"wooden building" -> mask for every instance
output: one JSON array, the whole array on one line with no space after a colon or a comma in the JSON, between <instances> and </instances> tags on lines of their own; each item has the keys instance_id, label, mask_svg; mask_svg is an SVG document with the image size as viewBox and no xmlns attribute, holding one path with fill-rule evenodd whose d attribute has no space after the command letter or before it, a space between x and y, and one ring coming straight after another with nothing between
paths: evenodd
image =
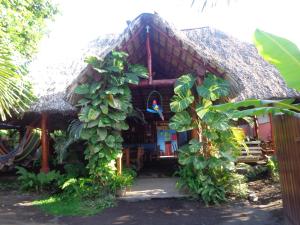
<instances>
[{"instance_id":1,"label":"wooden building","mask_svg":"<svg viewBox=\"0 0 300 225\"><path fill-rule=\"evenodd\" d=\"M35 119L40 119L38 126L42 128L43 164L43 172L48 170L47 162L48 146L47 136L54 130L66 128L69 121L76 116L79 109L75 107L79 96L73 93L76 86L87 81L87 76L98 72L84 63L84 57L94 55L103 59L112 50L126 51L129 55L129 64L142 64L149 68L150 80L142 80L137 86L131 86L134 107L143 113L149 123L142 128L142 132L131 143L130 136L125 138L129 144L136 142L150 148L151 144L158 145L159 134L163 134L168 121L172 114L169 107L170 99L173 94L173 86L176 78L185 73L192 73L197 76L200 83L208 71L228 80L230 84L230 101L237 101L250 98L265 99L279 99L300 96L297 92L288 88L276 68L264 60L258 54L255 46L240 41L220 31L207 27L183 30L178 30L156 14L141 14L131 22L121 34L103 36L91 42L85 50L75 60L58 65L42 66L39 72L31 75L32 81L37 90L38 99L25 114L21 120L11 122L25 126ZM159 117L146 112L148 97L153 90L159 92L162 97L161 102L165 118L164 124ZM169 155L169 146L165 145L163 154ZM187 138L183 136L178 138L178 144ZM130 132L134 133L135 127L131 125ZM168 135L172 136L172 130Z\"/></svg>"}]
</instances>

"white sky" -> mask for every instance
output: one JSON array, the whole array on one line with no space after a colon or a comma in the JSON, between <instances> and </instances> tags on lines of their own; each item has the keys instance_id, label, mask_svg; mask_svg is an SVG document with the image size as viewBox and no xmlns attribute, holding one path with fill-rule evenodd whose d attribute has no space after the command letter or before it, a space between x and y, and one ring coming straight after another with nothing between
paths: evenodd
<instances>
[{"instance_id":1,"label":"white sky","mask_svg":"<svg viewBox=\"0 0 300 225\"><path fill-rule=\"evenodd\" d=\"M195 6L191 7L192 0L57 0L62 15L57 16L55 22L50 24L49 28L50 30L49 36L44 38L40 44L40 49L36 61L33 65L57 60L61 61L75 54L91 40L102 34L113 33L120 33L126 26L126 20L132 20L141 13L146 12L157 12L165 19L179 29L207 26L215 27L232 35L244 41L251 42L254 31L257 28L289 39L300 46L300 30L299 28L300 0L231 0L229 7L226 0L219 0L217 6L213 8L208 7L204 12L201 12L200 0L196 0Z\"/></svg>"}]
</instances>

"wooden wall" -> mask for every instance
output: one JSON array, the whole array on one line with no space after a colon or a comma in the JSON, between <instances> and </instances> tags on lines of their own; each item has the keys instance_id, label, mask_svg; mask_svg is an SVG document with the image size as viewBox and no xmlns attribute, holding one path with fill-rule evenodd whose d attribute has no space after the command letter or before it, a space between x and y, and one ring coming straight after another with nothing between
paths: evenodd
<instances>
[{"instance_id":1,"label":"wooden wall","mask_svg":"<svg viewBox=\"0 0 300 225\"><path fill-rule=\"evenodd\" d=\"M276 146L277 156L279 161L280 175L281 184L283 199L283 203L284 211L286 219L286 225L300 225L300 119L298 118L287 116L275 116L273 119L273 129Z\"/></svg>"}]
</instances>

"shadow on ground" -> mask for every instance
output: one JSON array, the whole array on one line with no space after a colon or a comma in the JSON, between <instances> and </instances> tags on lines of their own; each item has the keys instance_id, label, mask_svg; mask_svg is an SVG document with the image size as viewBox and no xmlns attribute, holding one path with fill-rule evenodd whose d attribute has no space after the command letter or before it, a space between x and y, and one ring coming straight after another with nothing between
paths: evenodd
<instances>
[{"instance_id":1,"label":"shadow on ground","mask_svg":"<svg viewBox=\"0 0 300 225\"><path fill-rule=\"evenodd\" d=\"M56 217L47 215L28 203L38 197L33 195L23 194L13 191L0 191L0 224L11 225L37 225L55 225L69 224L76 225L87 225L91 224L112 225L132 224L141 225L163 225L167 224L178 225L242 225L279 225L283 224L281 201L274 202L268 205L253 206L246 202L237 202L220 206L206 207L202 204L198 202L185 199L160 199L135 202L128 202L120 201L117 207L104 210L101 214L87 217Z\"/></svg>"}]
</instances>

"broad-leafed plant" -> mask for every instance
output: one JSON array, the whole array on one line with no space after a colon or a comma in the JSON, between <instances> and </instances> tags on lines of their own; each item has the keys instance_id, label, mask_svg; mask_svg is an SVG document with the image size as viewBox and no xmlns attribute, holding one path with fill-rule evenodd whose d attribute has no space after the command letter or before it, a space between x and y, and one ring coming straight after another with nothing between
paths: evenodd
<instances>
[{"instance_id":1,"label":"broad-leafed plant","mask_svg":"<svg viewBox=\"0 0 300 225\"><path fill-rule=\"evenodd\" d=\"M143 66L137 65L129 65L126 60L127 54L123 52L119 52L113 51L103 60L93 57L86 60L92 66L94 70L99 71L98 75L90 76L87 82L78 86L74 92L83 96L78 102L78 106L82 108L79 114L79 120L84 124L81 133L81 138L87 141L87 147L85 151L85 156L88 162L87 166L92 177L99 181L102 185L106 185L112 180L116 173L115 161L122 152L122 145L123 139L121 135L121 130L127 130L128 126L125 121L127 117L133 110L131 99L131 92L128 86L130 84L138 84L140 78L147 78L147 70Z\"/></svg>"},{"instance_id":2,"label":"broad-leafed plant","mask_svg":"<svg viewBox=\"0 0 300 225\"><path fill-rule=\"evenodd\" d=\"M237 194L245 195L247 188L242 182L243 178L235 173L235 168L234 163L237 157L240 153L240 149L243 144L246 148L244 141L244 134L242 130L234 126L238 119L248 119L250 116L268 114L283 113L295 116L300 116L295 111L299 111L299 106L290 104L295 100L290 99L281 101L249 99L244 101L216 104L224 101L229 94L229 84L224 79L219 78L212 74L208 74L201 85L197 83L195 78L190 74L180 76L175 84L174 92L175 94L171 100L170 107L175 114L171 119L169 126L179 132L193 130L193 138L188 144L179 149L179 162L182 166L179 172L180 178L179 187L187 187L190 191L204 200L206 204L211 203L217 203L225 200L227 195L234 190L239 190Z\"/></svg>"}]
</instances>

